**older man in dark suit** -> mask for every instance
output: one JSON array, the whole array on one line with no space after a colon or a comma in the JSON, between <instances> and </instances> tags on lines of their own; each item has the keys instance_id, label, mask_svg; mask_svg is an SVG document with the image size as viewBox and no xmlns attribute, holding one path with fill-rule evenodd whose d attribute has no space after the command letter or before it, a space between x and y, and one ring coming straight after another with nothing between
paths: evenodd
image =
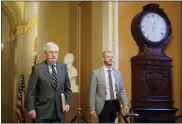
<instances>
[{"instance_id":1,"label":"older man in dark suit","mask_svg":"<svg viewBox=\"0 0 182 124\"><path fill-rule=\"evenodd\" d=\"M32 72L29 79L27 92L26 95L26 108L28 111L29 116L35 123L40 122L54 123L55 122L64 122L64 111L69 111L72 99L72 92L70 88L70 82L68 77L67 68L66 64L61 63L56 60L58 60L59 46L52 42L49 42L45 45L44 50L46 60L41 63L38 64L33 67ZM61 93L65 93L66 103L64 110L63 110L61 106L62 106Z\"/></svg>"},{"instance_id":2,"label":"older man in dark suit","mask_svg":"<svg viewBox=\"0 0 182 124\"><path fill-rule=\"evenodd\" d=\"M101 123L114 123L117 113L121 111L120 107L124 107L124 108L127 114L129 112L128 101L124 85L121 73L116 69L117 68L112 67L113 61L113 52L109 51L105 51L102 55L103 66L102 67L92 71L91 79L90 92L90 113L92 117L96 117L96 115L98 115L100 124Z\"/></svg>"}]
</instances>

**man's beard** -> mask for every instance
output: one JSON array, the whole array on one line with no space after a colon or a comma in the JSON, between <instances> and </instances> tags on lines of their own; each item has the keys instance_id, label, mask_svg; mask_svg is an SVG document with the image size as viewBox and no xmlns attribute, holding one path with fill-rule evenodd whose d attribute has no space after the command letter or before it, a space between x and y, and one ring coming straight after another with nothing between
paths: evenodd
<instances>
[{"instance_id":1,"label":"man's beard","mask_svg":"<svg viewBox=\"0 0 182 124\"><path fill-rule=\"evenodd\" d=\"M104 61L105 65L110 66L114 63L112 62L110 62Z\"/></svg>"}]
</instances>

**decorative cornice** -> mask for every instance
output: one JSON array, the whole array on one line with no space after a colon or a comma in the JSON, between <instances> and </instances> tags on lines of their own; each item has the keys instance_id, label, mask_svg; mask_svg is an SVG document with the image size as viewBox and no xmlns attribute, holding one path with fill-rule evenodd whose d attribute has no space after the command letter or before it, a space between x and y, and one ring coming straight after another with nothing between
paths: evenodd
<instances>
[{"instance_id":1,"label":"decorative cornice","mask_svg":"<svg viewBox=\"0 0 182 124\"><path fill-rule=\"evenodd\" d=\"M35 14L30 21L29 21L24 24L17 25L16 35L23 34L27 32L33 28L37 23L38 19L38 14Z\"/></svg>"}]
</instances>

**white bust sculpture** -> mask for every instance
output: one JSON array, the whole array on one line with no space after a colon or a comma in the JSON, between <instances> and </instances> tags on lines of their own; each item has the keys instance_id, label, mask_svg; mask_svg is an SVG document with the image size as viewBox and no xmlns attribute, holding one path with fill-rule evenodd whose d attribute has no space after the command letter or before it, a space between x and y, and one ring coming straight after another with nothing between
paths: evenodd
<instances>
[{"instance_id":1,"label":"white bust sculpture","mask_svg":"<svg viewBox=\"0 0 182 124\"><path fill-rule=\"evenodd\" d=\"M70 80L72 92L78 92L78 85L76 83L76 78L78 75L77 69L72 65L74 61L74 57L73 54L69 53L67 53L64 57L64 63L67 64L68 74Z\"/></svg>"}]
</instances>

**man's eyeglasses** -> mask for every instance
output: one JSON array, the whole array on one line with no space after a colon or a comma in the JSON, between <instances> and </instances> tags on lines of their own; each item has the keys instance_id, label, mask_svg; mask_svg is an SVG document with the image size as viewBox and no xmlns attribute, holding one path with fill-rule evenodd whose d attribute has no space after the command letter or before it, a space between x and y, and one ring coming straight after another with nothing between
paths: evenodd
<instances>
[{"instance_id":1,"label":"man's eyeglasses","mask_svg":"<svg viewBox=\"0 0 182 124\"><path fill-rule=\"evenodd\" d=\"M58 54L60 52L58 51L46 51L50 54Z\"/></svg>"}]
</instances>

